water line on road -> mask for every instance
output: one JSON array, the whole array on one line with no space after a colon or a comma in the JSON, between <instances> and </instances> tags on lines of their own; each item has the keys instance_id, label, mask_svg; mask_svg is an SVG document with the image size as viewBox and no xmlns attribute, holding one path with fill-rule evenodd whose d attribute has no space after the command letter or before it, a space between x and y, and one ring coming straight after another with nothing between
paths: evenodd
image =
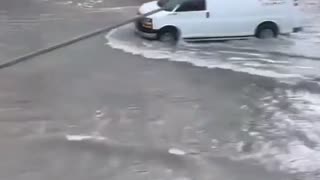
<instances>
[{"instance_id":1,"label":"water line on road","mask_svg":"<svg viewBox=\"0 0 320 180\"><path fill-rule=\"evenodd\" d=\"M83 40L85 40L103 33L105 33L111 30L119 27L133 22L139 19L156 13L162 10L162 8L155 10L145 14L140 15L125 21L113 26L107 26L100 29L98 29L92 32L87 33L71 39L43 49L37 50L25 55L12 59L0 64L0 69L3 69L31 59L37 56L39 56L64 47L74 44Z\"/></svg>"}]
</instances>

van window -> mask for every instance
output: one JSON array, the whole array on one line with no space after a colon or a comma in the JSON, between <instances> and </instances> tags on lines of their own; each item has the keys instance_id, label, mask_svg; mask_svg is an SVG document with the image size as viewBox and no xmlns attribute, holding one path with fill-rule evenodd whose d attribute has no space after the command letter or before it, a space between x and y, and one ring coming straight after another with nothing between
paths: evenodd
<instances>
[{"instance_id":1,"label":"van window","mask_svg":"<svg viewBox=\"0 0 320 180\"><path fill-rule=\"evenodd\" d=\"M185 0L159 0L158 2L158 6L162 8L166 11L172 11L177 5L181 5L184 1L187 1ZM190 1L190 0L186 0L188 1Z\"/></svg>"},{"instance_id":2,"label":"van window","mask_svg":"<svg viewBox=\"0 0 320 180\"><path fill-rule=\"evenodd\" d=\"M205 0L188 0L184 2L183 2L180 7L177 11L181 12L192 11L202 11L206 9L205 4Z\"/></svg>"}]
</instances>

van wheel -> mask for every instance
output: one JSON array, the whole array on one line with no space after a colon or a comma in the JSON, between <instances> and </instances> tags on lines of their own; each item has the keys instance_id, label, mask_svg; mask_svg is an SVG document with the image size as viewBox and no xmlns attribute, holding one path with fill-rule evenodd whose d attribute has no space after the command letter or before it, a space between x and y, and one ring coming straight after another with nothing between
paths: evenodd
<instances>
[{"instance_id":1,"label":"van wheel","mask_svg":"<svg viewBox=\"0 0 320 180\"><path fill-rule=\"evenodd\" d=\"M260 25L258 27L256 31L256 32L255 36L260 39L267 39L276 38L278 36L279 32L278 28L276 24L271 22L266 22L268 23L263 23Z\"/></svg>"},{"instance_id":2,"label":"van wheel","mask_svg":"<svg viewBox=\"0 0 320 180\"><path fill-rule=\"evenodd\" d=\"M162 30L161 30L158 36L158 37L161 42L173 44L177 42L178 40L178 34L176 29L172 28L166 28Z\"/></svg>"}]
</instances>

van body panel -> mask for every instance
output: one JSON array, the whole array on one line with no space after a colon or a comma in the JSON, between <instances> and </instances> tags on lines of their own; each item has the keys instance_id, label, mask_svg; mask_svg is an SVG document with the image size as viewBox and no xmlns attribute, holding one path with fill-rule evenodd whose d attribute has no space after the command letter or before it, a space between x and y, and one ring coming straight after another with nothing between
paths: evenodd
<instances>
[{"instance_id":1,"label":"van body panel","mask_svg":"<svg viewBox=\"0 0 320 180\"><path fill-rule=\"evenodd\" d=\"M184 36L196 37L200 37L209 32L208 28L209 22L208 23L208 18L206 18L206 11L198 11L194 12L183 12L171 14L166 15L169 17L167 19L162 21L158 21L165 26L171 25L176 27L180 32L181 35ZM160 30L161 29L159 25L157 26ZM189 22L193 21L192 22L192 23Z\"/></svg>"},{"instance_id":2,"label":"van body panel","mask_svg":"<svg viewBox=\"0 0 320 180\"><path fill-rule=\"evenodd\" d=\"M139 12L141 14L145 14L158 9L160 8L157 3L157 1L150 1L152 2L144 3L141 7L140 5Z\"/></svg>"}]
</instances>

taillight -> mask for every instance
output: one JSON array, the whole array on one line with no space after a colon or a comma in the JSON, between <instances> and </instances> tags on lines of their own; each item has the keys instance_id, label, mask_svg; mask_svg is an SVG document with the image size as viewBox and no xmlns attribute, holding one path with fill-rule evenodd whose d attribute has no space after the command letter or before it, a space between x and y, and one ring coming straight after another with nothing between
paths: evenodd
<instances>
[{"instance_id":1,"label":"taillight","mask_svg":"<svg viewBox=\"0 0 320 180\"><path fill-rule=\"evenodd\" d=\"M294 5L295 6L299 6L299 0L293 0L294 2L293 1Z\"/></svg>"}]
</instances>

